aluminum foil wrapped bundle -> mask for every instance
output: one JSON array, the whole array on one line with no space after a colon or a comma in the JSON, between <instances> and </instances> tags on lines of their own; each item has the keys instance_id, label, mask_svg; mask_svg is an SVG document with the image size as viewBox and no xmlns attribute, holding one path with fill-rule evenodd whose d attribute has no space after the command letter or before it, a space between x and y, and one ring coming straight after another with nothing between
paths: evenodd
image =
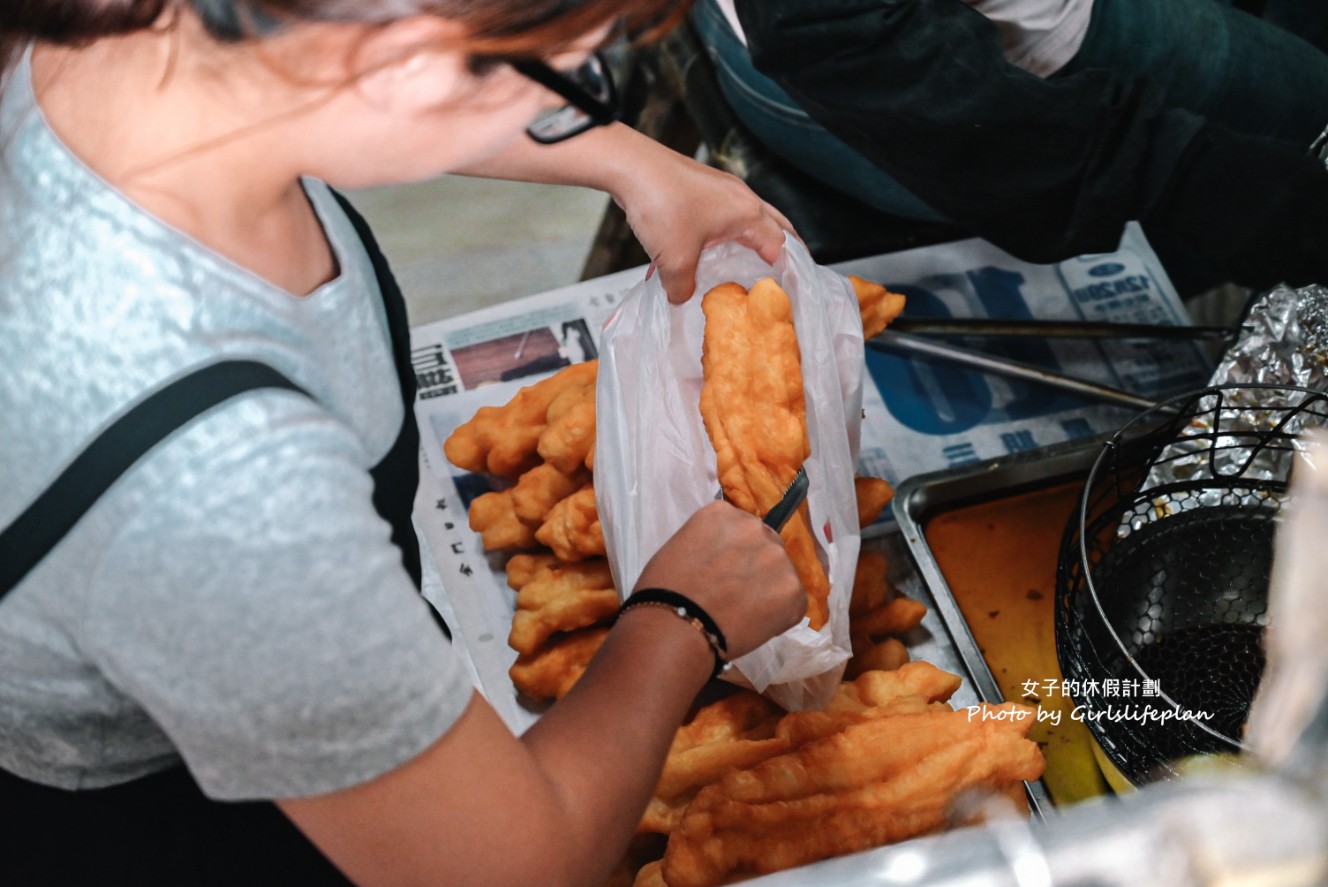
<instances>
[{"instance_id":1,"label":"aluminum foil wrapped bundle","mask_svg":"<svg viewBox=\"0 0 1328 887\"><path fill-rule=\"evenodd\" d=\"M1327 424L1321 407L1302 411L1270 410L1269 398L1279 398L1277 406L1285 408L1296 393L1238 386L1282 386L1328 392L1328 285L1314 285L1298 288L1281 285L1260 296L1250 305L1235 343L1221 356L1209 385L1227 387L1223 403L1201 402L1191 426L1199 435L1205 431L1241 433L1278 431L1297 439L1306 429ZM1180 459L1159 465L1153 480L1180 479L1204 468L1216 474L1242 473L1258 479L1285 479L1292 454L1280 448L1255 448L1239 446L1228 436L1213 449L1207 441L1181 441L1176 446L1196 450L1193 459ZM1328 128L1309 149L1328 164Z\"/></svg>"},{"instance_id":2,"label":"aluminum foil wrapped bundle","mask_svg":"<svg viewBox=\"0 0 1328 887\"><path fill-rule=\"evenodd\" d=\"M1297 409L1306 396L1297 388L1328 392L1328 287L1316 285L1299 288L1279 286L1260 296L1250 307L1236 341L1220 359L1209 384L1223 389L1220 395L1208 395L1190 408L1193 417L1175 445L1161 453L1149 483L1183 480L1201 474L1269 480L1285 480L1300 435L1309 428L1328 424L1323 404ZM1293 441L1292 448L1265 445L1269 436Z\"/></svg>"},{"instance_id":3,"label":"aluminum foil wrapped bundle","mask_svg":"<svg viewBox=\"0 0 1328 887\"><path fill-rule=\"evenodd\" d=\"M1315 285L1296 289L1282 285L1263 295L1251 306L1236 342L1221 359L1210 381L1214 385L1237 385L1260 384L1294 386L1328 391L1328 287Z\"/></svg>"}]
</instances>

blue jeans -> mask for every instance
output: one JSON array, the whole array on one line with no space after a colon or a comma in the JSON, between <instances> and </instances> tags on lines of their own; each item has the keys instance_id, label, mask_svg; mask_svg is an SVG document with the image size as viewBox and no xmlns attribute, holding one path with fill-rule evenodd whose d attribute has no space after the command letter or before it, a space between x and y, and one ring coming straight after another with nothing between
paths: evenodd
<instances>
[{"instance_id":1,"label":"blue jeans","mask_svg":"<svg viewBox=\"0 0 1328 887\"><path fill-rule=\"evenodd\" d=\"M1095 0L1091 25L1077 56L1053 77L1083 69L1108 67L1129 75L1146 75L1165 89L1169 102L1244 132L1292 140L1308 146L1328 122L1328 56L1286 31L1214 0ZM692 12L693 22L714 63L721 89L737 117L767 149L830 187L851 194L885 212L917 220L937 221L943 218L877 166L813 122L777 84L753 68L744 45L737 38L713 0L700 0ZM1309 14L1322 17L1315 5L1328 0L1314 0ZM1282 0L1291 7L1300 0Z\"/></svg>"},{"instance_id":2,"label":"blue jeans","mask_svg":"<svg viewBox=\"0 0 1328 887\"><path fill-rule=\"evenodd\" d=\"M1147 77L1164 89L1168 104L1189 110L1239 131L1293 141L1307 147L1328 123L1328 55L1287 31L1213 0L1095 0L1093 17L1081 51L1055 76L1063 76L1082 69L1108 67L1124 74Z\"/></svg>"}]
</instances>

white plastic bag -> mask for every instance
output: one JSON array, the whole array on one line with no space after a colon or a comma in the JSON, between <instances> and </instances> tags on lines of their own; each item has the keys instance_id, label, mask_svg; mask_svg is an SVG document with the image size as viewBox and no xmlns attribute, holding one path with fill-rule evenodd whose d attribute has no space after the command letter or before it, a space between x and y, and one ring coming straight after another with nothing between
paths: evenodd
<instances>
[{"instance_id":1,"label":"white plastic bag","mask_svg":"<svg viewBox=\"0 0 1328 887\"><path fill-rule=\"evenodd\" d=\"M811 629L807 620L736 661L729 675L792 710L822 707L831 698L850 653L848 609L860 540L853 480L859 445L864 359L861 320L852 286L843 276L815 264L801 244L790 238L774 267L746 248L728 243L705 251L698 268L696 296L680 307L669 304L657 277L635 286L603 330L597 389L597 447L595 457L597 503L614 577L624 596L631 591L648 560L697 509L714 500L719 489L715 458L698 407L702 381L703 294L719 283L734 281L748 288L762 277L773 277L789 294L800 348L810 444L808 505L819 554L830 581L829 620L819 632Z\"/></svg>"}]
</instances>

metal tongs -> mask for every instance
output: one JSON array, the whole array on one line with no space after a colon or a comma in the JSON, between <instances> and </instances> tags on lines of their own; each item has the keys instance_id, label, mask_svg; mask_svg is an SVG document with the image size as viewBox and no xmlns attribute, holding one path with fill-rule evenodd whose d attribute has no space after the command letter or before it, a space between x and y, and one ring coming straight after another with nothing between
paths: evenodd
<instances>
[{"instance_id":1,"label":"metal tongs","mask_svg":"<svg viewBox=\"0 0 1328 887\"><path fill-rule=\"evenodd\" d=\"M799 468L793 479L781 498L767 513L763 520L766 525L779 532L802 503L806 497L809 484L805 466Z\"/></svg>"},{"instance_id":2,"label":"metal tongs","mask_svg":"<svg viewBox=\"0 0 1328 887\"><path fill-rule=\"evenodd\" d=\"M1085 398L1136 409L1149 409L1158 406L1156 401L1113 387L1065 375L1030 364L999 357L930 337L965 336L1116 339L1223 340L1233 337L1237 330L1225 327L1103 323L1073 321L997 320L982 318L898 318L892 322L891 327L865 343L870 349L945 361L984 372L1043 385Z\"/></svg>"},{"instance_id":3,"label":"metal tongs","mask_svg":"<svg viewBox=\"0 0 1328 887\"><path fill-rule=\"evenodd\" d=\"M935 336L958 336L1065 338L1179 340L1224 340L1234 337L1237 329L1221 326L1173 325L1059 320L937 317L901 317L891 322L889 329L896 332Z\"/></svg>"}]
</instances>

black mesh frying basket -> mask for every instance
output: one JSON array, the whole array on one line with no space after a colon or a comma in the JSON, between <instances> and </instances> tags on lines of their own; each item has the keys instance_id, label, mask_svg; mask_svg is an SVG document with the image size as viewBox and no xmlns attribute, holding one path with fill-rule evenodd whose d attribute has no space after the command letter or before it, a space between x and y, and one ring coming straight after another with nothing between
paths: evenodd
<instances>
[{"instance_id":1,"label":"black mesh frying basket","mask_svg":"<svg viewBox=\"0 0 1328 887\"><path fill-rule=\"evenodd\" d=\"M1191 755L1239 751L1244 722L1264 665L1262 642L1276 523L1286 498L1297 437L1304 428L1328 424L1328 395L1300 388L1252 385L1207 388L1171 399L1131 421L1106 444L1086 482L1077 512L1068 524L1060 552L1055 608L1057 649L1065 690L1113 765L1135 785L1176 774L1176 762Z\"/></svg>"}]
</instances>

